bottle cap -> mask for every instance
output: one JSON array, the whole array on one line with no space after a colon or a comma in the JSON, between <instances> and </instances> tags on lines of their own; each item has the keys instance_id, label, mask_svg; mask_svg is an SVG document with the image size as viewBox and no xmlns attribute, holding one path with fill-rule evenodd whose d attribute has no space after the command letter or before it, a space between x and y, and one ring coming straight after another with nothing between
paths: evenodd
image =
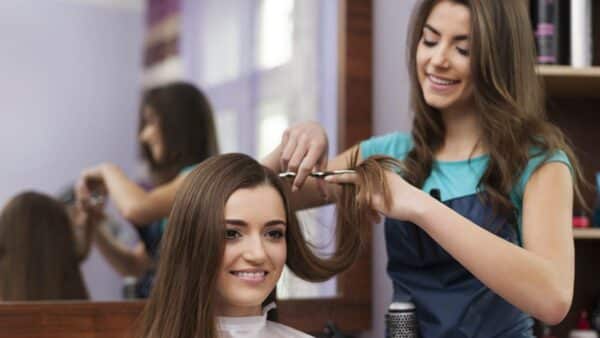
<instances>
[{"instance_id":1,"label":"bottle cap","mask_svg":"<svg viewBox=\"0 0 600 338\"><path fill-rule=\"evenodd\" d=\"M413 311L415 310L415 306L413 303L409 302L393 302L389 307L389 311Z\"/></svg>"},{"instance_id":2,"label":"bottle cap","mask_svg":"<svg viewBox=\"0 0 600 338\"><path fill-rule=\"evenodd\" d=\"M590 323L589 323L587 311L584 310L580 313L579 318L577 324L577 329L580 330L589 330L590 328Z\"/></svg>"}]
</instances>

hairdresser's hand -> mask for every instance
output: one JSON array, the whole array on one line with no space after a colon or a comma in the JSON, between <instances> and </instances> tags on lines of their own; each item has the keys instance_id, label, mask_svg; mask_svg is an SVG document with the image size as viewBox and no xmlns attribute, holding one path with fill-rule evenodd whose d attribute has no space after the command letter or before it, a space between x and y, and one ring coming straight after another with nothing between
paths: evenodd
<instances>
[{"instance_id":1,"label":"hairdresser's hand","mask_svg":"<svg viewBox=\"0 0 600 338\"><path fill-rule=\"evenodd\" d=\"M103 176L103 165L100 165L83 170L77 183L76 184L76 193L79 201L84 202L90 206L95 205L100 205L102 208L108 193Z\"/></svg>"},{"instance_id":2,"label":"hairdresser's hand","mask_svg":"<svg viewBox=\"0 0 600 338\"><path fill-rule=\"evenodd\" d=\"M424 193L407 182L399 175L392 171L386 170L385 175L387 184L390 190L391 201L389 207L386 207L384 200L383 193L380 191L373 192L370 198L371 202L371 206L375 211L388 217L401 220L412 221L419 202L419 197ZM337 175L329 176L325 178L325 182L336 184L350 184L359 185L359 179L357 174L353 173Z\"/></svg>"},{"instance_id":3,"label":"hairdresser's hand","mask_svg":"<svg viewBox=\"0 0 600 338\"><path fill-rule=\"evenodd\" d=\"M104 219L104 209L107 197L106 190L101 180L97 176L94 170L86 169L81 175L75 187L76 205L86 217L86 219Z\"/></svg>"},{"instance_id":4,"label":"hairdresser's hand","mask_svg":"<svg viewBox=\"0 0 600 338\"><path fill-rule=\"evenodd\" d=\"M83 198L81 189L78 185L75 190L76 198L76 203L70 207L70 212L73 226L73 230L76 240L76 249L78 257L82 261L88 256L94 236L105 219L104 206L105 206L104 199L97 201L91 202L89 198Z\"/></svg>"},{"instance_id":5,"label":"hairdresser's hand","mask_svg":"<svg viewBox=\"0 0 600 338\"><path fill-rule=\"evenodd\" d=\"M286 130L283 135L280 147L281 151L280 162L281 171L287 171L298 172L293 182L292 191L298 190L304 183L310 172L326 170L328 159L328 140L325 129L316 122L305 122L291 127ZM319 182L319 187L324 195L325 193L325 185Z\"/></svg>"}]
</instances>

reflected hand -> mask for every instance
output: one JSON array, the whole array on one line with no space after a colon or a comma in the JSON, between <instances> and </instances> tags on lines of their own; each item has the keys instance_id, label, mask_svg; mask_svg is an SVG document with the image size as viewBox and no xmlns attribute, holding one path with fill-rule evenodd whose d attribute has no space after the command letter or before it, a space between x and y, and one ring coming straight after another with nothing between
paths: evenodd
<instances>
[{"instance_id":1,"label":"reflected hand","mask_svg":"<svg viewBox=\"0 0 600 338\"><path fill-rule=\"evenodd\" d=\"M305 122L289 128L283 134L281 145L282 153L281 151L280 165L282 171L298 172L292 184L292 191L298 190L304 183L310 172L315 171L322 171L327 169L328 155L328 139L324 128L316 122ZM325 185L320 179L317 183L322 193L326 194Z\"/></svg>"},{"instance_id":2,"label":"reflected hand","mask_svg":"<svg viewBox=\"0 0 600 338\"><path fill-rule=\"evenodd\" d=\"M102 166L99 166L87 169L82 172L76 186L76 195L79 206L80 204L86 213L90 213L95 215L103 213L104 207L108 192L104 180L102 172Z\"/></svg>"}]
</instances>

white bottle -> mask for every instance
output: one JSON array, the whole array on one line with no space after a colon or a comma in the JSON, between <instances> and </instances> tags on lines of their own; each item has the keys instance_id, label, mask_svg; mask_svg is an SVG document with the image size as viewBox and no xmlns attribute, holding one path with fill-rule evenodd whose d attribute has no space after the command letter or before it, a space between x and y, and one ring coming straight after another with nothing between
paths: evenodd
<instances>
[{"instance_id":1,"label":"white bottle","mask_svg":"<svg viewBox=\"0 0 600 338\"><path fill-rule=\"evenodd\" d=\"M569 338L598 338L598 333L595 331L590 329L586 330L582 330L576 329L575 330L571 330L569 334Z\"/></svg>"},{"instance_id":2,"label":"white bottle","mask_svg":"<svg viewBox=\"0 0 600 338\"><path fill-rule=\"evenodd\" d=\"M582 311L579 317L576 329L570 331L569 338L598 338L598 334L595 330L591 329L587 313L586 311Z\"/></svg>"},{"instance_id":3,"label":"white bottle","mask_svg":"<svg viewBox=\"0 0 600 338\"><path fill-rule=\"evenodd\" d=\"M571 65L574 67L589 67L592 63L592 50L593 46L592 29L592 0L571 0L571 28L570 32L571 40Z\"/></svg>"}]
</instances>

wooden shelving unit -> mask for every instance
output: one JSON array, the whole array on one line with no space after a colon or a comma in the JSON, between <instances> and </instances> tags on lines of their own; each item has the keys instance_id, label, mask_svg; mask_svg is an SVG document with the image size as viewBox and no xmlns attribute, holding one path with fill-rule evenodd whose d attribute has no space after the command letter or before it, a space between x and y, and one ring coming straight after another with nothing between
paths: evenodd
<instances>
[{"instance_id":1,"label":"wooden shelving unit","mask_svg":"<svg viewBox=\"0 0 600 338\"><path fill-rule=\"evenodd\" d=\"M592 228L586 229L588 228L584 229L573 229L573 233L574 239L579 240L600 240L600 228Z\"/></svg>"},{"instance_id":2,"label":"wooden shelving unit","mask_svg":"<svg viewBox=\"0 0 600 338\"><path fill-rule=\"evenodd\" d=\"M548 96L559 98L596 98L600 97L600 67L575 68L568 66L538 66L537 71L544 81L546 86Z\"/></svg>"},{"instance_id":3,"label":"wooden shelving unit","mask_svg":"<svg viewBox=\"0 0 600 338\"><path fill-rule=\"evenodd\" d=\"M586 180L590 183L595 183L595 173L600 170L600 66L584 68L575 68L567 66L538 66L536 70L545 83L548 101L548 111L550 120L560 128L572 142ZM571 310L563 322L552 330L557 337L566 338L569 332L576 324L579 312L584 309L590 311L600 296L600 279L598 275L598 257L600 257L600 228L589 228L585 229L574 229L573 234L575 241L575 290ZM597 193L592 187L586 186L581 190L588 205L594 205ZM600 57L594 60L594 65L600 65Z\"/></svg>"}]
</instances>

